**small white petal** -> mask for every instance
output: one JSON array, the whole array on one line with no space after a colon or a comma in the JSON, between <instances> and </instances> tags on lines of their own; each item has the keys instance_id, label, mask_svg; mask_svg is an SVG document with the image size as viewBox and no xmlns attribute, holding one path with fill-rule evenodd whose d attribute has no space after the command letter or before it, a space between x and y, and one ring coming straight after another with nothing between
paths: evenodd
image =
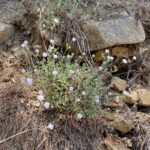
<instances>
[{"instance_id":1,"label":"small white petal","mask_svg":"<svg viewBox=\"0 0 150 150\"><path fill-rule=\"evenodd\" d=\"M55 41L52 39L50 39L50 43L53 44L54 44Z\"/></svg>"},{"instance_id":2,"label":"small white petal","mask_svg":"<svg viewBox=\"0 0 150 150\"><path fill-rule=\"evenodd\" d=\"M95 102L98 103L100 102L100 96L96 95L98 96L95 96Z\"/></svg>"},{"instance_id":3,"label":"small white petal","mask_svg":"<svg viewBox=\"0 0 150 150\"><path fill-rule=\"evenodd\" d=\"M79 102L81 101L80 98L78 98L74 101Z\"/></svg>"},{"instance_id":4,"label":"small white petal","mask_svg":"<svg viewBox=\"0 0 150 150\"><path fill-rule=\"evenodd\" d=\"M48 57L48 53L47 52L43 52L42 56L43 54L43 57Z\"/></svg>"},{"instance_id":5,"label":"small white petal","mask_svg":"<svg viewBox=\"0 0 150 150\"><path fill-rule=\"evenodd\" d=\"M59 24L59 19L58 18L54 18L54 23Z\"/></svg>"},{"instance_id":6,"label":"small white petal","mask_svg":"<svg viewBox=\"0 0 150 150\"><path fill-rule=\"evenodd\" d=\"M58 73L59 72L55 70L51 73L54 75L57 75Z\"/></svg>"},{"instance_id":7,"label":"small white petal","mask_svg":"<svg viewBox=\"0 0 150 150\"><path fill-rule=\"evenodd\" d=\"M72 91L74 90L74 87L69 87L69 90Z\"/></svg>"},{"instance_id":8,"label":"small white petal","mask_svg":"<svg viewBox=\"0 0 150 150\"><path fill-rule=\"evenodd\" d=\"M47 129L53 130L54 129L54 125L51 123L49 123L47 127L49 128Z\"/></svg>"},{"instance_id":9,"label":"small white petal","mask_svg":"<svg viewBox=\"0 0 150 150\"><path fill-rule=\"evenodd\" d=\"M80 113L78 113L77 116L78 119L80 119L84 116Z\"/></svg>"},{"instance_id":10,"label":"small white petal","mask_svg":"<svg viewBox=\"0 0 150 150\"><path fill-rule=\"evenodd\" d=\"M70 73L73 74L76 72L74 70L70 70Z\"/></svg>"},{"instance_id":11,"label":"small white petal","mask_svg":"<svg viewBox=\"0 0 150 150\"><path fill-rule=\"evenodd\" d=\"M105 53L108 54L109 54L110 50L109 52L109 49L105 49Z\"/></svg>"},{"instance_id":12,"label":"small white petal","mask_svg":"<svg viewBox=\"0 0 150 150\"><path fill-rule=\"evenodd\" d=\"M44 105L44 106L47 110L50 106L50 103L49 102L45 102Z\"/></svg>"},{"instance_id":13,"label":"small white petal","mask_svg":"<svg viewBox=\"0 0 150 150\"><path fill-rule=\"evenodd\" d=\"M135 60L137 59L135 55L132 59Z\"/></svg>"},{"instance_id":14,"label":"small white petal","mask_svg":"<svg viewBox=\"0 0 150 150\"><path fill-rule=\"evenodd\" d=\"M43 95L45 93L41 90L39 90L38 93L39 95Z\"/></svg>"},{"instance_id":15,"label":"small white petal","mask_svg":"<svg viewBox=\"0 0 150 150\"><path fill-rule=\"evenodd\" d=\"M58 55L54 54L53 57L55 59L59 58L58 57Z\"/></svg>"},{"instance_id":16,"label":"small white petal","mask_svg":"<svg viewBox=\"0 0 150 150\"><path fill-rule=\"evenodd\" d=\"M86 94L86 92L84 91L82 91L82 95L85 96Z\"/></svg>"},{"instance_id":17,"label":"small white petal","mask_svg":"<svg viewBox=\"0 0 150 150\"><path fill-rule=\"evenodd\" d=\"M37 98L39 101L43 101L45 98L43 97L45 96L41 94L40 95L39 94Z\"/></svg>"},{"instance_id":18,"label":"small white petal","mask_svg":"<svg viewBox=\"0 0 150 150\"><path fill-rule=\"evenodd\" d=\"M39 49L35 49L35 53L39 54L38 53L41 51Z\"/></svg>"},{"instance_id":19,"label":"small white petal","mask_svg":"<svg viewBox=\"0 0 150 150\"><path fill-rule=\"evenodd\" d=\"M75 42L76 40L75 36L74 38L73 36L72 41Z\"/></svg>"},{"instance_id":20,"label":"small white petal","mask_svg":"<svg viewBox=\"0 0 150 150\"><path fill-rule=\"evenodd\" d=\"M122 63L127 64L128 63L127 59L124 59L123 58Z\"/></svg>"},{"instance_id":21,"label":"small white petal","mask_svg":"<svg viewBox=\"0 0 150 150\"><path fill-rule=\"evenodd\" d=\"M103 69L102 65L101 67L100 65L99 70L102 71Z\"/></svg>"},{"instance_id":22,"label":"small white petal","mask_svg":"<svg viewBox=\"0 0 150 150\"><path fill-rule=\"evenodd\" d=\"M28 78L26 79L27 85L32 86L33 82L32 78Z\"/></svg>"},{"instance_id":23,"label":"small white petal","mask_svg":"<svg viewBox=\"0 0 150 150\"><path fill-rule=\"evenodd\" d=\"M94 55L93 53L92 58L95 58L95 54Z\"/></svg>"}]
</instances>

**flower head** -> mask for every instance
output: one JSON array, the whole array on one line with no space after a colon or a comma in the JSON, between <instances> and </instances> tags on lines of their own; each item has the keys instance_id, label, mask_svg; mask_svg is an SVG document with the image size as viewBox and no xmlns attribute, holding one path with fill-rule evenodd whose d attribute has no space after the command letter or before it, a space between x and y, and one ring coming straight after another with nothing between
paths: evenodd
<instances>
[{"instance_id":1,"label":"flower head","mask_svg":"<svg viewBox=\"0 0 150 150\"><path fill-rule=\"evenodd\" d=\"M21 45L21 47L25 48L26 46L27 48L28 42L26 39Z\"/></svg>"},{"instance_id":2,"label":"flower head","mask_svg":"<svg viewBox=\"0 0 150 150\"><path fill-rule=\"evenodd\" d=\"M136 56L132 56L134 57L131 59L136 60L137 59Z\"/></svg>"},{"instance_id":3,"label":"flower head","mask_svg":"<svg viewBox=\"0 0 150 150\"><path fill-rule=\"evenodd\" d=\"M50 105L50 103L49 102L45 102L44 105L45 108L48 109Z\"/></svg>"},{"instance_id":4,"label":"flower head","mask_svg":"<svg viewBox=\"0 0 150 150\"><path fill-rule=\"evenodd\" d=\"M72 41L75 42L76 40L75 36L74 38L73 36Z\"/></svg>"},{"instance_id":5,"label":"flower head","mask_svg":"<svg viewBox=\"0 0 150 150\"><path fill-rule=\"evenodd\" d=\"M43 95L45 93L41 90L39 90L38 93L39 95Z\"/></svg>"},{"instance_id":6,"label":"flower head","mask_svg":"<svg viewBox=\"0 0 150 150\"><path fill-rule=\"evenodd\" d=\"M80 98L76 98L75 100L76 102L80 102L81 101Z\"/></svg>"},{"instance_id":7,"label":"flower head","mask_svg":"<svg viewBox=\"0 0 150 150\"><path fill-rule=\"evenodd\" d=\"M73 74L76 72L74 70L70 70L70 73Z\"/></svg>"},{"instance_id":8,"label":"flower head","mask_svg":"<svg viewBox=\"0 0 150 150\"><path fill-rule=\"evenodd\" d=\"M59 58L58 57L58 55L54 54L53 57L55 59Z\"/></svg>"},{"instance_id":9,"label":"flower head","mask_svg":"<svg viewBox=\"0 0 150 150\"><path fill-rule=\"evenodd\" d=\"M95 102L98 103L100 102L100 96L96 95L95 98Z\"/></svg>"},{"instance_id":10,"label":"flower head","mask_svg":"<svg viewBox=\"0 0 150 150\"><path fill-rule=\"evenodd\" d=\"M82 95L85 96L86 94L86 92L84 91L82 91Z\"/></svg>"},{"instance_id":11,"label":"flower head","mask_svg":"<svg viewBox=\"0 0 150 150\"><path fill-rule=\"evenodd\" d=\"M48 129L53 130L54 129L54 125L51 123L49 123L47 127Z\"/></svg>"},{"instance_id":12,"label":"flower head","mask_svg":"<svg viewBox=\"0 0 150 150\"><path fill-rule=\"evenodd\" d=\"M54 18L53 22L54 20L54 23L59 24L59 19L58 18Z\"/></svg>"},{"instance_id":13,"label":"flower head","mask_svg":"<svg viewBox=\"0 0 150 150\"><path fill-rule=\"evenodd\" d=\"M53 71L52 72L53 75L57 75L58 73L59 72L55 70Z\"/></svg>"},{"instance_id":14,"label":"flower head","mask_svg":"<svg viewBox=\"0 0 150 150\"><path fill-rule=\"evenodd\" d=\"M77 114L77 119L81 120L79 119L83 118L83 115L80 113Z\"/></svg>"},{"instance_id":15,"label":"flower head","mask_svg":"<svg viewBox=\"0 0 150 150\"><path fill-rule=\"evenodd\" d=\"M109 52L109 49L105 49L105 53L108 54L109 54L110 50Z\"/></svg>"},{"instance_id":16,"label":"flower head","mask_svg":"<svg viewBox=\"0 0 150 150\"><path fill-rule=\"evenodd\" d=\"M123 58L122 63L127 64L128 63L127 59L124 59Z\"/></svg>"},{"instance_id":17,"label":"flower head","mask_svg":"<svg viewBox=\"0 0 150 150\"><path fill-rule=\"evenodd\" d=\"M47 52L43 52L42 56L43 54L43 57L47 58L45 57L48 57L48 53Z\"/></svg>"},{"instance_id":18,"label":"flower head","mask_svg":"<svg viewBox=\"0 0 150 150\"><path fill-rule=\"evenodd\" d=\"M32 86L33 82L32 78L28 78L26 79L27 85Z\"/></svg>"},{"instance_id":19,"label":"flower head","mask_svg":"<svg viewBox=\"0 0 150 150\"><path fill-rule=\"evenodd\" d=\"M40 101L44 101L44 99L45 99L43 94L39 94L41 95L38 95L37 99Z\"/></svg>"},{"instance_id":20,"label":"flower head","mask_svg":"<svg viewBox=\"0 0 150 150\"><path fill-rule=\"evenodd\" d=\"M56 42L52 39L50 39L50 43L53 44Z\"/></svg>"},{"instance_id":21,"label":"flower head","mask_svg":"<svg viewBox=\"0 0 150 150\"><path fill-rule=\"evenodd\" d=\"M74 87L70 86L72 87L69 87L69 90L72 91L74 90Z\"/></svg>"}]
</instances>

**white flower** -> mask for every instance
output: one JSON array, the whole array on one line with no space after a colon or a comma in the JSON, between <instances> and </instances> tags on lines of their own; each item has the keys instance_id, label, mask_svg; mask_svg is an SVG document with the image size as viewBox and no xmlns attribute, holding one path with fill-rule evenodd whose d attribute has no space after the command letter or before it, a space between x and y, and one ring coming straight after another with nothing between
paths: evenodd
<instances>
[{"instance_id":1,"label":"white flower","mask_svg":"<svg viewBox=\"0 0 150 150\"><path fill-rule=\"evenodd\" d=\"M45 93L41 90L39 90L38 93L39 95L43 95Z\"/></svg>"},{"instance_id":2,"label":"white flower","mask_svg":"<svg viewBox=\"0 0 150 150\"><path fill-rule=\"evenodd\" d=\"M39 49L35 49L35 53L37 53L38 54L40 50Z\"/></svg>"},{"instance_id":3,"label":"white flower","mask_svg":"<svg viewBox=\"0 0 150 150\"><path fill-rule=\"evenodd\" d=\"M123 58L122 63L127 64L128 63L127 59L124 59Z\"/></svg>"},{"instance_id":4,"label":"white flower","mask_svg":"<svg viewBox=\"0 0 150 150\"><path fill-rule=\"evenodd\" d=\"M37 98L39 101L43 101L45 98L43 97L45 96L41 94L40 95L39 94Z\"/></svg>"},{"instance_id":5,"label":"white flower","mask_svg":"<svg viewBox=\"0 0 150 150\"><path fill-rule=\"evenodd\" d=\"M76 40L75 36L74 38L73 36L72 41L75 42Z\"/></svg>"},{"instance_id":6,"label":"white flower","mask_svg":"<svg viewBox=\"0 0 150 150\"><path fill-rule=\"evenodd\" d=\"M67 55L67 58L70 59L71 57L71 55Z\"/></svg>"},{"instance_id":7,"label":"white flower","mask_svg":"<svg viewBox=\"0 0 150 150\"><path fill-rule=\"evenodd\" d=\"M28 78L26 79L27 85L32 86L33 82L32 78Z\"/></svg>"},{"instance_id":8,"label":"white flower","mask_svg":"<svg viewBox=\"0 0 150 150\"><path fill-rule=\"evenodd\" d=\"M21 72L24 73L26 72L25 69L22 69Z\"/></svg>"},{"instance_id":9,"label":"white flower","mask_svg":"<svg viewBox=\"0 0 150 150\"><path fill-rule=\"evenodd\" d=\"M82 95L85 96L86 94L86 92L84 91L82 91Z\"/></svg>"},{"instance_id":10,"label":"white flower","mask_svg":"<svg viewBox=\"0 0 150 150\"><path fill-rule=\"evenodd\" d=\"M102 65L101 67L100 65L99 70L102 71L103 69Z\"/></svg>"},{"instance_id":11,"label":"white flower","mask_svg":"<svg viewBox=\"0 0 150 150\"><path fill-rule=\"evenodd\" d=\"M87 54L84 52L81 54L84 56Z\"/></svg>"},{"instance_id":12,"label":"white flower","mask_svg":"<svg viewBox=\"0 0 150 150\"><path fill-rule=\"evenodd\" d=\"M48 109L50 105L50 103L49 102L45 102L44 105L45 108Z\"/></svg>"},{"instance_id":13,"label":"white flower","mask_svg":"<svg viewBox=\"0 0 150 150\"><path fill-rule=\"evenodd\" d=\"M74 87L70 86L72 87L69 87L69 90L72 91L74 90Z\"/></svg>"},{"instance_id":14,"label":"white flower","mask_svg":"<svg viewBox=\"0 0 150 150\"><path fill-rule=\"evenodd\" d=\"M52 39L50 39L50 43L53 44L54 44L55 41Z\"/></svg>"},{"instance_id":15,"label":"white flower","mask_svg":"<svg viewBox=\"0 0 150 150\"><path fill-rule=\"evenodd\" d=\"M94 55L93 53L92 58L95 58L95 54Z\"/></svg>"},{"instance_id":16,"label":"white flower","mask_svg":"<svg viewBox=\"0 0 150 150\"><path fill-rule=\"evenodd\" d=\"M54 125L51 123L49 123L47 127L49 128L47 129L53 130L54 129Z\"/></svg>"},{"instance_id":17,"label":"white flower","mask_svg":"<svg viewBox=\"0 0 150 150\"><path fill-rule=\"evenodd\" d=\"M59 24L59 19L58 18L54 18L53 22L54 20L54 23Z\"/></svg>"},{"instance_id":18,"label":"white flower","mask_svg":"<svg viewBox=\"0 0 150 150\"><path fill-rule=\"evenodd\" d=\"M108 61L113 61L114 59L114 57L112 56L107 56Z\"/></svg>"},{"instance_id":19,"label":"white flower","mask_svg":"<svg viewBox=\"0 0 150 150\"><path fill-rule=\"evenodd\" d=\"M28 42L26 39L21 45L21 47L25 48L26 46L27 48Z\"/></svg>"},{"instance_id":20,"label":"white flower","mask_svg":"<svg viewBox=\"0 0 150 150\"><path fill-rule=\"evenodd\" d=\"M70 70L70 73L73 74L76 72L74 70Z\"/></svg>"},{"instance_id":21,"label":"white flower","mask_svg":"<svg viewBox=\"0 0 150 150\"><path fill-rule=\"evenodd\" d=\"M81 101L80 98L78 98L74 101L79 102Z\"/></svg>"},{"instance_id":22,"label":"white flower","mask_svg":"<svg viewBox=\"0 0 150 150\"><path fill-rule=\"evenodd\" d=\"M98 103L100 102L100 96L96 95L95 98L95 102Z\"/></svg>"},{"instance_id":23,"label":"white flower","mask_svg":"<svg viewBox=\"0 0 150 150\"><path fill-rule=\"evenodd\" d=\"M39 70L35 69L34 68L34 72L37 72Z\"/></svg>"},{"instance_id":24,"label":"white flower","mask_svg":"<svg viewBox=\"0 0 150 150\"><path fill-rule=\"evenodd\" d=\"M84 116L80 113L78 113L77 116L77 117L79 120Z\"/></svg>"},{"instance_id":25,"label":"white flower","mask_svg":"<svg viewBox=\"0 0 150 150\"><path fill-rule=\"evenodd\" d=\"M123 94L127 96L128 96L129 92L127 91L123 91Z\"/></svg>"},{"instance_id":26,"label":"white flower","mask_svg":"<svg viewBox=\"0 0 150 150\"><path fill-rule=\"evenodd\" d=\"M53 57L55 59L59 58L58 57L58 55L54 54Z\"/></svg>"},{"instance_id":27,"label":"white flower","mask_svg":"<svg viewBox=\"0 0 150 150\"><path fill-rule=\"evenodd\" d=\"M59 72L55 70L53 71L52 72L53 75L57 75L58 73Z\"/></svg>"},{"instance_id":28,"label":"white flower","mask_svg":"<svg viewBox=\"0 0 150 150\"><path fill-rule=\"evenodd\" d=\"M47 52L43 52L42 56L43 54L43 57L48 57L48 53Z\"/></svg>"},{"instance_id":29,"label":"white flower","mask_svg":"<svg viewBox=\"0 0 150 150\"><path fill-rule=\"evenodd\" d=\"M105 53L108 54L109 54L110 50L109 52L109 49L105 49Z\"/></svg>"},{"instance_id":30,"label":"white flower","mask_svg":"<svg viewBox=\"0 0 150 150\"><path fill-rule=\"evenodd\" d=\"M131 59L136 60L137 59L136 56L132 56L134 57Z\"/></svg>"}]
</instances>

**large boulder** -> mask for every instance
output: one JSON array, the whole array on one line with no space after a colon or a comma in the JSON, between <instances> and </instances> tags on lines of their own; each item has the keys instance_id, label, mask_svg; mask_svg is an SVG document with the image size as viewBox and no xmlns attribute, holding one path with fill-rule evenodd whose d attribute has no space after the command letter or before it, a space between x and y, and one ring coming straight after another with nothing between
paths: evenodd
<instances>
[{"instance_id":1,"label":"large boulder","mask_svg":"<svg viewBox=\"0 0 150 150\"><path fill-rule=\"evenodd\" d=\"M13 25L8 24L0 22L0 43L1 43L7 40L13 35L15 30Z\"/></svg>"},{"instance_id":2,"label":"large boulder","mask_svg":"<svg viewBox=\"0 0 150 150\"><path fill-rule=\"evenodd\" d=\"M102 49L113 46L117 45L130 44L140 43L144 41L145 39L145 32L141 23L139 19L138 21L135 17L127 17L129 16L125 17L114 18L98 21L92 21L89 23L84 25L83 28L84 31L89 41L90 47L91 50L95 50Z\"/></svg>"}]
</instances>

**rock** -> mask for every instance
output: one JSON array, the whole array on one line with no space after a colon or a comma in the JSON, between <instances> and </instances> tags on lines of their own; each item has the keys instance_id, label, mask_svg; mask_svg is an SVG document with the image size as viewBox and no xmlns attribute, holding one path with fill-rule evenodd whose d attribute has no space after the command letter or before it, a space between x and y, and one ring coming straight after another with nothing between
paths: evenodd
<instances>
[{"instance_id":1,"label":"rock","mask_svg":"<svg viewBox=\"0 0 150 150\"><path fill-rule=\"evenodd\" d=\"M102 49L113 46L117 45L128 44L142 43L145 39L145 33L142 25L141 22L133 17L120 17L115 19L110 19L99 21L91 21L90 23L83 25L83 30L89 41L89 43L91 51L94 50Z\"/></svg>"},{"instance_id":2,"label":"rock","mask_svg":"<svg viewBox=\"0 0 150 150\"><path fill-rule=\"evenodd\" d=\"M104 139L101 143L107 147L107 150L129 150L126 145L121 139L120 137L114 135L110 135Z\"/></svg>"},{"instance_id":3,"label":"rock","mask_svg":"<svg viewBox=\"0 0 150 150\"><path fill-rule=\"evenodd\" d=\"M111 87L116 90L120 91L124 91L127 87L127 81L124 80L118 77L113 77L111 83Z\"/></svg>"},{"instance_id":4,"label":"rock","mask_svg":"<svg viewBox=\"0 0 150 150\"><path fill-rule=\"evenodd\" d=\"M135 90L134 90L129 93L125 96L124 97L123 99L125 103L130 104L137 104L142 106L146 106L150 107L150 89L137 89Z\"/></svg>"},{"instance_id":5,"label":"rock","mask_svg":"<svg viewBox=\"0 0 150 150\"><path fill-rule=\"evenodd\" d=\"M132 124L129 120L125 119L126 118L118 114L114 114L115 121L113 125L115 129L119 131L124 134L128 132L132 129L132 125L130 124Z\"/></svg>"},{"instance_id":6,"label":"rock","mask_svg":"<svg viewBox=\"0 0 150 150\"><path fill-rule=\"evenodd\" d=\"M112 49L112 55L117 57L120 58L124 57L125 58L129 58L131 56L136 56L137 54L137 53L136 49L130 49L126 47L121 46L117 46L113 48Z\"/></svg>"},{"instance_id":7,"label":"rock","mask_svg":"<svg viewBox=\"0 0 150 150\"><path fill-rule=\"evenodd\" d=\"M2 43L10 38L14 33L15 29L13 25L7 24L0 22L0 43Z\"/></svg>"},{"instance_id":8,"label":"rock","mask_svg":"<svg viewBox=\"0 0 150 150\"><path fill-rule=\"evenodd\" d=\"M124 120L117 120L119 121L115 122L114 128L124 134L130 131L131 129L128 123Z\"/></svg>"}]
</instances>

